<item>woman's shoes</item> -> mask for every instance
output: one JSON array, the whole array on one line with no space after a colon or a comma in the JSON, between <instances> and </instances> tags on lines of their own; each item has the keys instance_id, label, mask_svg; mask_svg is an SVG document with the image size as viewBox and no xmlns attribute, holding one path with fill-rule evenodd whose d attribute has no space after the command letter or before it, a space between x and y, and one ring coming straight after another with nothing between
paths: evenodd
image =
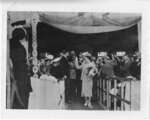
<instances>
[{"instance_id":1,"label":"woman's shoes","mask_svg":"<svg viewBox=\"0 0 150 120\"><path fill-rule=\"evenodd\" d=\"M91 109L94 107L92 106L91 102L86 102L85 101L84 106L86 106Z\"/></svg>"},{"instance_id":2,"label":"woman's shoes","mask_svg":"<svg viewBox=\"0 0 150 120\"><path fill-rule=\"evenodd\" d=\"M93 107L90 101L87 106L88 106L88 108L92 109Z\"/></svg>"},{"instance_id":3,"label":"woman's shoes","mask_svg":"<svg viewBox=\"0 0 150 120\"><path fill-rule=\"evenodd\" d=\"M84 106L88 106L88 102L86 102L85 101Z\"/></svg>"}]
</instances>

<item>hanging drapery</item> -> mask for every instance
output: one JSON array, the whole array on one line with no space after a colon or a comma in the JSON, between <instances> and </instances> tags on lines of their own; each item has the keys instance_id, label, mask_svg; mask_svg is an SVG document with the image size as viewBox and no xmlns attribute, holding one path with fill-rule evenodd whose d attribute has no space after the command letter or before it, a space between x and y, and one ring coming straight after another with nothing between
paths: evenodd
<instances>
[{"instance_id":1,"label":"hanging drapery","mask_svg":"<svg viewBox=\"0 0 150 120\"><path fill-rule=\"evenodd\" d=\"M83 26L85 27L81 26L74 26L68 25L54 24L49 24L52 26L68 32L76 33L81 34L85 34L100 33L111 32L115 31L122 30L129 28L135 25L136 24L132 25L123 27L117 26L99 26L101 27L97 26L99 27L93 26Z\"/></svg>"},{"instance_id":2,"label":"hanging drapery","mask_svg":"<svg viewBox=\"0 0 150 120\"><path fill-rule=\"evenodd\" d=\"M55 13L39 13L39 15L40 21L48 24L52 26L60 29L66 31L74 33L83 34L98 33L111 32L126 29L131 27L137 24L141 19L140 15L132 14L119 14L101 13L71 13L59 13L61 14Z\"/></svg>"},{"instance_id":3,"label":"hanging drapery","mask_svg":"<svg viewBox=\"0 0 150 120\"><path fill-rule=\"evenodd\" d=\"M34 12L28 13L30 12L24 12L23 14L18 12L9 12L11 13L12 21L26 20L26 22L32 22L28 19L31 18L35 15L35 14L39 16L39 20L42 22L46 23L53 26L65 31L82 34L88 33L86 34L93 33L99 33L116 31L126 29L131 27L136 24L138 24L141 20L141 15L139 14L115 13L99 13L93 12L95 13L81 12Z\"/></svg>"}]
</instances>

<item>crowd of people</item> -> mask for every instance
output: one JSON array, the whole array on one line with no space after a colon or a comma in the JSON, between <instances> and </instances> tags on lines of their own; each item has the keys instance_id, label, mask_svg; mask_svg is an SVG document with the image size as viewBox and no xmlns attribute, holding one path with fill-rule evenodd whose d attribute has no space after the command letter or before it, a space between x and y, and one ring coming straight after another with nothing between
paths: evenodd
<instances>
[{"instance_id":1,"label":"crowd of people","mask_svg":"<svg viewBox=\"0 0 150 120\"><path fill-rule=\"evenodd\" d=\"M50 54L46 53L45 54L39 61L39 76L43 75L44 74L50 75L56 77L58 81L64 80L65 82L65 100L68 104L69 103L75 98L73 97L83 97L85 98L84 102L85 101L84 105L90 107L88 108L92 108L91 99L93 95L93 81L98 80L102 77L109 77L118 76L124 78L131 76L136 80L140 80L140 69L141 59L139 53L137 52L131 55L127 54L126 53L121 55L113 54L109 54L106 52L101 52L106 54L96 55L96 56L91 53L87 51L81 52L77 54L74 50L68 51L63 50L60 54L59 57L54 58L54 56Z\"/></svg>"},{"instance_id":2,"label":"crowd of people","mask_svg":"<svg viewBox=\"0 0 150 120\"><path fill-rule=\"evenodd\" d=\"M136 52L132 54L123 54L109 53L105 52L105 54L97 54L99 53L93 54L92 52L88 51L76 52L75 50L65 51L67 50L62 50L59 55L55 56L49 53L45 53L40 56L38 63L39 70L38 71L38 75L41 79L45 76L51 76L54 78L55 82L60 83L60 87L65 87L61 89L60 98L65 97L65 102L70 103L76 97L80 98L83 97L84 99L84 105L92 109L92 104L91 100L93 95L93 82L101 77L108 77L117 76L122 77L133 76L135 79L140 80L140 74L141 60L140 53ZM28 56L26 34L25 30L21 28L18 28L13 31L12 37L13 36L12 42L14 46L10 53L10 59L12 63L11 71L12 75L11 79L13 84L15 83L16 93L15 97L13 97L13 108L20 108L24 109L28 108L28 104L29 94L32 90L30 78L32 74L27 74L31 73L32 69L28 72L29 68L32 68L32 62L29 62L30 60L32 61L32 56L29 60ZM20 104L20 100L21 102L23 104Z\"/></svg>"}]
</instances>

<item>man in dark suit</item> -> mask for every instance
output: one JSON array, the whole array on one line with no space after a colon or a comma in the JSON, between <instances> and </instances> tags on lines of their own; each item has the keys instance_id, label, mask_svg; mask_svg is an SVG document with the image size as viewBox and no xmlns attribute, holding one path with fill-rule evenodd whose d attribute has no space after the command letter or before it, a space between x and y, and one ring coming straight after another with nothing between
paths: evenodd
<instances>
[{"instance_id":1,"label":"man in dark suit","mask_svg":"<svg viewBox=\"0 0 150 120\"><path fill-rule=\"evenodd\" d=\"M15 109L26 109L28 108L28 104L29 94L32 90L31 86L30 79L28 72L28 67L27 63L28 59L27 54L28 56L28 50L27 46L26 33L24 28L17 28L13 31L12 36L13 38L11 39L10 46L10 56L12 60L13 66L13 72L15 81L17 88L17 92L18 94L16 95L15 93L13 107ZM18 95L20 96L18 97L22 99L20 100L19 101L17 95ZM20 103L22 102L23 104Z\"/></svg>"},{"instance_id":2,"label":"man in dark suit","mask_svg":"<svg viewBox=\"0 0 150 120\"><path fill-rule=\"evenodd\" d=\"M64 51L60 53L61 57L62 57L60 61L60 68L61 76L66 78L68 76L69 66L68 59L69 53L66 51Z\"/></svg>"},{"instance_id":3,"label":"man in dark suit","mask_svg":"<svg viewBox=\"0 0 150 120\"><path fill-rule=\"evenodd\" d=\"M62 58L61 57L60 64L60 68L59 69L60 73L59 73L62 78L65 79L65 101L66 103L70 103L71 99L71 91L70 84L71 86L70 81L68 78L69 72L69 65L68 60L69 52L68 52L64 50L60 53L60 54Z\"/></svg>"},{"instance_id":4,"label":"man in dark suit","mask_svg":"<svg viewBox=\"0 0 150 120\"><path fill-rule=\"evenodd\" d=\"M69 69L68 71L69 67L68 60L67 59L68 53L62 52L61 54L60 52L60 57L57 58L53 60L53 67L51 69L51 74L57 78L59 80L65 80L67 77L68 73Z\"/></svg>"},{"instance_id":5,"label":"man in dark suit","mask_svg":"<svg viewBox=\"0 0 150 120\"><path fill-rule=\"evenodd\" d=\"M54 61L53 66L51 70L51 74L57 78L58 80L59 81L63 81L64 79L65 83L65 101L66 103L70 102L70 95L71 97L70 92L71 94L70 87L70 82L68 78L69 72L69 68L68 57L69 53L64 50L64 52L63 50L60 54L60 57L56 58Z\"/></svg>"}]
</instances>

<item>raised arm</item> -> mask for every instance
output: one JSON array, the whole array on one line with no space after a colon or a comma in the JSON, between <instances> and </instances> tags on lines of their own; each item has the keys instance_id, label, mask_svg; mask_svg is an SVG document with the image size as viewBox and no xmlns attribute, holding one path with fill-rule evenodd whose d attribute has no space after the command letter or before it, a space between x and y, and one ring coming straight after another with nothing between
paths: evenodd
<instances>
[{"instance_id":1,"label":"raised arm","mask_svg":"<svg viewBox=\"0 0 150 120\"><path fill-rule=\"evenodd\" d=\"M75 61L75 67L78 69L82 69L82 65L79 65L78 58L76 56Z\"/></svg>"}]
</instances>

